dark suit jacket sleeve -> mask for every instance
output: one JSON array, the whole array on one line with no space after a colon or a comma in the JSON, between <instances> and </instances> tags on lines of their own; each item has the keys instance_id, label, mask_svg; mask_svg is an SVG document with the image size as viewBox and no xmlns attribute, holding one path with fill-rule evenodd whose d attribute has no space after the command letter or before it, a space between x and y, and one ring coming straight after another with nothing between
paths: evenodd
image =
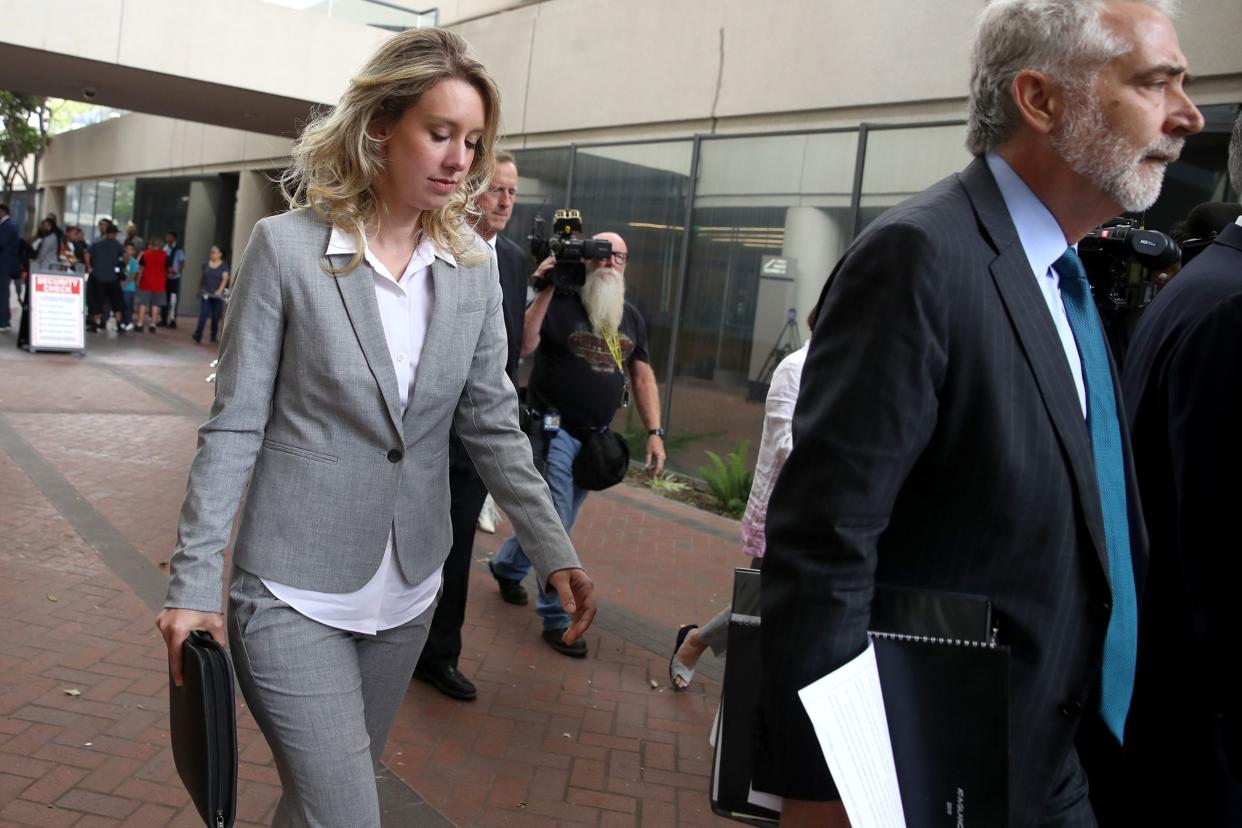
<instances>
[{"instance_id":1,"label":"dark suit jacket sleeve","mask_svg":"<svg viewBox=\"0 0 1242 828\"><path fill-rule=\"evenodd\" d=\"M521 354L521 346L526 299L526 287L531 268L530 259L519 245L500 235L497 240L497 260L503 296L503 305L509 348L506 371L516 388L518 364Z\"/></svg>"},{"instance_id":2,"label":"dark suit jacket sleeve","mask_svg":"<svg viewBox=\"0 0 1242 828\"><path fill-rule=\"evenodd\" d=\"M11 217L6 221L0 223L0 272L15 277L20 272L19 255L20 240L15 221Z\"/></svg>"},{"instance_id":3,"label":"dark suit jacket sleeve","mask_svg":"<svg viewBox=\"0 0 1242 828\"><path fill-rule=\"evenodd\" d=\"M794 420L794 446L769 502L766 551L762 571L763 708L757 747L756 788L799 799L832 799L838 796L797 691L837 668L865 649L877 560L877 547L900 489L932 433L937 417L937 396L947 358L944 310L935 246L922 228L892 223L866 235L847 254L830 281L805 364Z\"/></svg>"},{"instance_id":4,"label":"dark suit jacket sleeve","mask_svg":"<svg viewBox=\"0 0 1242 828\"><path fill-rule=\"evenodd\" d=\"M1223 714L1234 738L1233 750L1242 750L1236 741L1242 722L1238 722L1242 695L1233 658L1224 655L1236 652L1236 588L1242 581L1242 557L1238 554L1236 532L1239 487L1236 476L1242 465L1242 388L1235 369L1242 364L1242 296L1220 303L1186 334L1170 361L1167 376L1169 450L1178 502L1166 505L1177 510L1178 543L1190 605L1196 613L1195 626L1206 631L1209 670L1215 670L1211 683L1216 713Z\"/></svg>"}]
</instances>

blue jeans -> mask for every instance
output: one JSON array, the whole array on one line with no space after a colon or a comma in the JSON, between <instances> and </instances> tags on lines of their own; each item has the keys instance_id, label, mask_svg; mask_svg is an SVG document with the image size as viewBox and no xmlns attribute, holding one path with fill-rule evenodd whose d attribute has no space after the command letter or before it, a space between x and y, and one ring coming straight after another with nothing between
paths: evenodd
<instances>
[{"instance_id":1,"label":"blue jeans","mask_svg":"<svg viewBox=\"0 0 1242 828\"><path fill-rule=\"evenodd\" d=\"M571 531L589 491L574 486L572 468L582 444L565 430L558 430L549 444L545 476L555 509L567 534ZM510 537L492 560L492 570L497 577L521 581L531 570L532 566L516 537ZM559 630L569 627L570 617L563 609L555 592L545 593L540 583L536 606L537 612L542 617L545 630Z\"/></svg>"},{"instance_id":2,"label":"blue jeans","mask_svg":"<svg viewBox=\"0 0 1242 828\"><path fill-rule=\"evenodd\" d=\"M135 299L135 290L123 290L122 294L123 298L122 319L122 324L131 324L133 320L133 315Z\"/></svg>"},{"instance_id":3,"label":"blue jeans","mask_svg":"<svg viewBox=\"0 0 1242 828\"><path fill-rule=\"evenodd\" d=\"M200 309L194 337L201 338L208 318L210 318L210 337L212 341L217 341L218 327L222 315L223 305L223 299L212 296L201 297Z\"/></svg>"}]
</instances>

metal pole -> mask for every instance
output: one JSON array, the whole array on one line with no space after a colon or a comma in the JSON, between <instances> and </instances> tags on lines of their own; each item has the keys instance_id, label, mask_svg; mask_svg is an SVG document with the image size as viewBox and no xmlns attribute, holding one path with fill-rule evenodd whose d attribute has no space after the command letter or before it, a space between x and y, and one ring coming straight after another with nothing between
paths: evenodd
<instances>
[{"instance_id":1,"label":"metal pole","mask_svg":"<svg viewBox=\"0 0 1242 828\"><path fill-rule=\"evenodd\" d=\"M566 188L566 193L564 209L570 209L573 202L573 189L577 144L571 144L569 148L570 150L570 157Z\"/></svg>"},{"instance_id":2,"label":"metal pole","mask_svg":"<svg viewBox=\"0 0 1242 828\"><path fill-rule=\"evenodd\" d=\"M866 150L869 125L865 122L860 124L858 138L853 184L851 194L851 203L847 229L847 245L853 241L856 235L860 219L861 201L861 191L865 165Z\"/></svg>"},{"instance_id":3,"label":"metal pole","mask_svg":"<svg viewBox=\"0 0 1242 828\"><path fill-rule=\"evenodd\" d=\"M693 139L689 186L683 224L683 234L681 248L681 259L678 271L679 284L674 303L671 333L666 373L665 395L662 406L661 423L665 430L669 429L672 395L674 383L677 348L681 324L681 315L688 284L689 247L691 238L694 204L696 196L700 162L701 135L696 134Z\"/></svg>"}]
</instances>

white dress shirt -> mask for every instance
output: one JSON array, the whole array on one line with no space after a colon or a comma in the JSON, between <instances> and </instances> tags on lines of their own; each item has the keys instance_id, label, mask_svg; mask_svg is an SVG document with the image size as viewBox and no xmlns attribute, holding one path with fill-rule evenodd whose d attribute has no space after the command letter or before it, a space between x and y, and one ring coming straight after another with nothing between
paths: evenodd
<instances>
[{"instance_id":1,"label":"white dress shirt","mask_svg":"<svg viewBox=\"0 0 1242 828\"><path fill-rule=\"evenodd\" d=\"M391 528L384 555L373 578L358 591L347 593L327 593L301 589L264 579L264 583L272 594L309 618L335 628L368 634L402 625L420 615L434 602L442 581L442 570L437 570L420 584L411 584L405 578L397 561ZM425 236L414 252L400 279L395 279L364 242L364 259L374 269L374 284L379 313L400 394L401 410L404 414L417 378L417 368L430 320L434 297L431 264L436 256L455 267L456 263L451 255L435 247ZM357 250L354 237L334 227L325 254L353 255Z\"/></svg>"},{"instance_id":2,"label":"white dress shirt","mask_svg":"<svg viewBox=\"0 0 1242 828\"><path fill-rule=\"evenodd\" d=\"M1059 288L1059 276L1052 266L1065 252L1069 245L1059 224L1048 209L1002 157L994 153L987 153L985 159L1001 193L1039 288L1044 298L1064 350L1078 395L1084 419L1087 415L1086 392L1080 356L1064 307Z\"/></svg>"}]
</instances>

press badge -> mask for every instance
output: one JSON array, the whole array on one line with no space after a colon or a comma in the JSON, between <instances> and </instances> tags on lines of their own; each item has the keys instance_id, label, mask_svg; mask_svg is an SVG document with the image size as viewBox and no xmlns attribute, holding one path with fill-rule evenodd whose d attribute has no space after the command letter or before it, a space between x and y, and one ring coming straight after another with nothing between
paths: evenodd
<instances>
[{"instance_id":1,"label":"press badge","mask_svg":"<svg viewBox=\"0 0 1242 828\"><path fill-rule=\"evenodd\" d=\"M543 432L556 432L560 430L561 424L561 417L559 412L553 411L543 414Z\"/></svg>"}]
</instances>

